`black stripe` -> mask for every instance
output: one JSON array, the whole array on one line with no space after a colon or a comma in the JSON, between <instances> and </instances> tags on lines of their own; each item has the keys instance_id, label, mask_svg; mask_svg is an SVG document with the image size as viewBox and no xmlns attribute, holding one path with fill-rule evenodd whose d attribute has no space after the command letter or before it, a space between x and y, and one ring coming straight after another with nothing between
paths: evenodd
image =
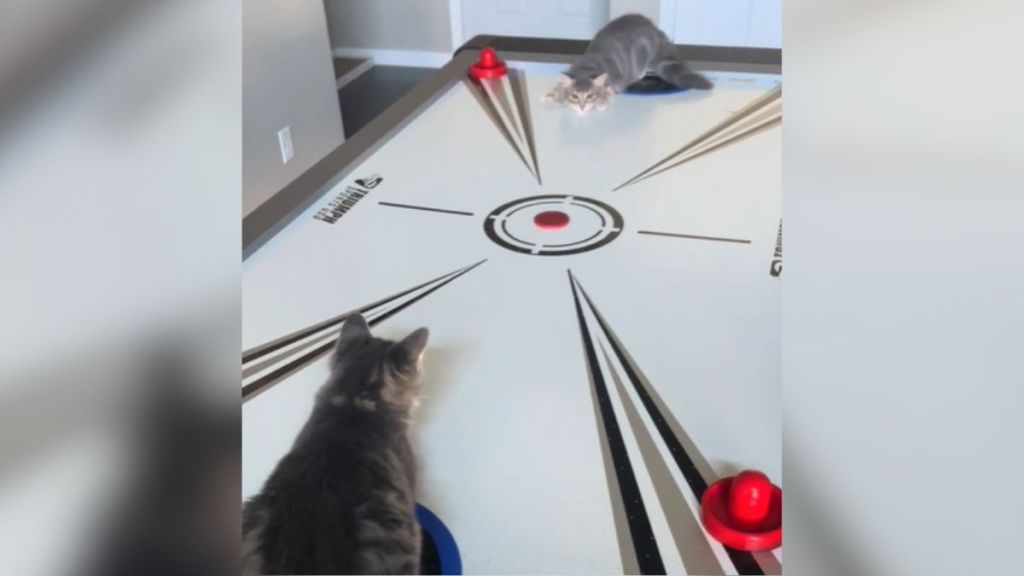
<instances>
[{"instance_id":1,"label":"black stripe","mask_svg":"<svg viewBox=\"0 0 1024 576\"><path fill-rule=\"evenodd\" d=\"M260 358L274 351L303 339L329 327L340 324L356 313L364 313L377 307L391 302L441 279L456 273L457 271L431 280L424 283L353 310L344 313L301 330L297 332L246 351L242 357L242 365L246 364L253 360Z\"/></svg>"},{"instance_id":2,"label":"black stripe","mask_svg":"<svg viewBox=\"0 0 1024 576\"><path fill-rule=\"evenodd\" d=\"M381 201L377 204L384 206L418 210L444 213L468 216L472 216L475 215L471 212L444 209L420 206L401 204Z\"/></svg>"},{"instance_id":3,"label":"black stripe","mask_svg":"<svg viewBox=\"0 0 1024 576\"><path fill-rule=\"evenodd\" d=\"M430 294L451 282L461 276L484 263L487 259L484 259L471 266L415 297L394 308L383 313L367 323L372 327L390 317Z\"/></svg>"},{"instance_id":4,"label":"black stripe","mask_svg":"<svg viewBox=\"0 0 1024 576\"><path fill-rule=\"evenodd\" d=\"M581 335L586 353L589 371L601 414L604 430L615 469L621 499L627 514L627 522L639 569L641 574L665 574L665 570L658 547L643 501L614 411L600 367L592 339L586 323L571 271L568 273Z\"/></svg>"},{"instance_id":5,"label":"black stripe","mask_svg":"<svg viewBox=\"0 0 1024 576\"><path fill-rule=\"evenodd\" d=\"M389 303L435 282L468 270L481 263L479 263L447 273L410 288L350 311L344 313L273 341L258 346L244 352L242 356L242 363L245 364L251 361L311 335L333 325L339 324L355 313L364 313L379 306Z\"/></svg>"},{"instance_id":6,"label":"black stripe","mask_svg":"<svg viewBox=\"0 0 1024 576\"><path fill-rule=\"evenodd\" d=\"M543 185L538 163L536 147L533 134L529 102L524 79L525 73L518 70L510 70L507 76L510 84L514 102L519 111L519 116L523 124L524 138L528 145L531 158L538 184Z\"/></svg>"},{"instance_id":7,"label":"black stripe","mask_svg":"<svg viewBox=\"0 0 1024 576\"><path fill-rule=\"evenodd\" d=\"M705 236L663 232L640 230L639 234L682 238L714 241L750 244L752 240L718 237Z\"/></svg>"},{"instance_id":8,"label":"black stripe","mask_svg":"<svg viewBox=\"0 0 1024 576\"><path fill-rule=\"evenodd\" d=\"M498 111L498 106L492 99L484 87L481 81L467 76L464 81L469 91L474 97L480 105L484 112L492 122L515 152L529 172L534 175L540 185L541 182L539 176L530 162L513 137L509 127L505 123Z\"/></svg>"},{"instance_id":9,"label":"black stripe","mask_svg":"<svg viewBox=\"0 0 1024 576\"><path fill-rule=\"evenodd\" d=\"M244 402L260 391L283 378L297 371L331 351L338 338L333 338L328 342L320 346L298 358L258 379L244 386L242 390L242 401Z\"/></svg>"},{"instance_id":10,"label":"black stripe","mask_svg":"<svg viewBox=\"0 0 1024 576\"><path fill-rule=\"evenodd\" d=\"M667 421L650 396L634 366L625 353L622 343L617 338L584 289L580 284L579 288L631 383L662 439L668 448L677 466L699 503L708 485L693 461L671 429ZM751 553L724 547L740 575L760 575L764 574Z\"/></svg>"},{"instance_id":11,"label":"black stripe","mask_svg":"<svg viewBox=\"0 0 1024 576\"><path fill-rule=\"evenodd\" d=\"M338 339L333 337L330 341L243 387L242 392L243 401L275 382L307 365L330 351ZM484 259L455 273L437 285L394 308L368 321L369 326L374 326L408 307L487 261Z\"/></svg>"}]
</instances>

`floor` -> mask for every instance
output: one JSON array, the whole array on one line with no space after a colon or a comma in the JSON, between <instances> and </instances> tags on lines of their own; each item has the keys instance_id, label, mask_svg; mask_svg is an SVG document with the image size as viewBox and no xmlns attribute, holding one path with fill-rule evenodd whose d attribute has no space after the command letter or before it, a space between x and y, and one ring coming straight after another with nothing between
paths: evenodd
<instances>
[{"instance_id":1,"label":"floor","mask_svg":"<svg viewBox=\"0 0 1024 576\"><path fill-rule=\"evenodd\" d=\"M392 66L374 66L346 84L338 91L346 140L350 138L387 108L413 89L419 83L433 73L435 69L427 68Z\"/></svg>"}]
</instances>

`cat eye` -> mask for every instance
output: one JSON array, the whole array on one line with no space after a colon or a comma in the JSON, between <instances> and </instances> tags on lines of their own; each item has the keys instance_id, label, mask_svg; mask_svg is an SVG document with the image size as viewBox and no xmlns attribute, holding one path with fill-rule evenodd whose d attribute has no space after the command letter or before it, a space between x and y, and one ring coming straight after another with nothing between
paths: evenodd
<instances>
[{"instance_id":1,"label":"cat eye","mask_svg":"<svg viewBox=\"0 0 1024 576\"><path fill-rule=\"evenodd\" d=\"M578 101L579 99L578 94L574 93L573 93L569 95L569 99L572 101Z\"/></svg>"},{"instance_id":2,"label":"cat eye","mask_svg":"<svg viewBox=\"0 0 1024 576\"><path fill-rule=\"evenodd\" d=\"M593 93L589 93L586 98L587 101L590 101L595 99L596 95Z\"/></svg>"}]
</instances>

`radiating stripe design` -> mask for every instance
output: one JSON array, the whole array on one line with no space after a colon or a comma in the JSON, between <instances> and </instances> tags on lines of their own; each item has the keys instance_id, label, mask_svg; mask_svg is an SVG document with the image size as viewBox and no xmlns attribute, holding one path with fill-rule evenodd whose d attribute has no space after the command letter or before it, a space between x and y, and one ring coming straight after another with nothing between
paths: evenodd
<instances>
[{"instance_id":1,"label":"radiating stripe design","mask_svg":"<svg viewBox=\"0 0 1024 576\"><path fill-rule=\"evenodd\" d=\"M687 572L691 574L722 574L726 573L751 574L779 573L781 567L772 554L754 556L747 552L726 548L706 535L699 521L699 502L708 485L718 478L687 433L679 423L571 270L569 276L578 317L586 348L601 348L605 360L603 364L591 360L588 352L592 383L611 382L629 427L619 428L630 432L638 448L645 471L660 506L656 509L653 502L645 502L645 519L654 514L664 518L671 534L672 542ZM678 471L683 483L676 482L668 471L668 466L674 466ZM672 458L667 461L656 445L658 439ZM628 454L615 465L632 465ZM641 407L650 423L646 423L640 415ZM661 557L669 553L662 542ZM594 321L588 321L584 309L588 311ZM614 421L615 415L612 409L609 418ZM631 469L630 477L637 478Z\"/></svg>"},{"instance_id":2,"label":"radiating stripe design","mask_svg":"<svg viewBox=\"0 0 1024 576\"><path fill-rule=\"evenodd\" d=\"M574 279L570 271L569 278L587 363L588 374L595 400L599 420L612 461L617 489L610 494L626 512L625 526L616 526L619 533L628 533L631 550L623 551L624 555L635 557L635 565L640 574L665 574L665 569L643 499L612 403L604 376L600 366L595 345L586 322Z\"/></svg>"},{"instance_id":3,"label":"radiating stripe design","mask_svg":"<svg viewBox=\"0 0 1024 576\"><path fill-rule=\"evenodd\" d=\"M782 123L782 88L781 84L698 136L676 151L613 189L615 191L657 175L712 152L779 125Z\"/></svg>"},{"instance_id":4,"label":"radiating stripe design","mask_svg":"<svg viewBox=\"0 0 1024 576\"><path fill-rule=\"evenodd\" d=\"M646 427L637 408L632 401L606 348L602 345L602 352L617 393L621 401L633 434L637 442L643 461L649 474L660 505L687 574L720 575L724 572L703 532L699 519L691 512L679 485L675 482L667 464L660 454L651 433Z\"/></svg>"},{"instance_id":5,"label":"radiating stripe design","mask_svg":"<svg viewBox=\"0 0 1024 576\"><path fill-rule=\"evenodd\" d=\"M473 94L483 110L540 185L542 182L537 157L529 105L526 91L525 76L521 71L509 69L507 74L499 78L489 79L474 79L467 76L465 83L471 94Z\"/></svg>"},{"instance_id":6,"label":"radiating stripe design","mask_svg":"<svg viewBox=\"0 0 1024 576\"><path fill-rule=\"evenodd\" d=\"M332 350L342 325L347 318L357 313L366 315L368 324L372 327L389 318L484 263L485 259L473 264L453 271L392 295L341 314L245 351L242 355L242 402L246 401L319 359Z\"/></svg>"}]
</instances>

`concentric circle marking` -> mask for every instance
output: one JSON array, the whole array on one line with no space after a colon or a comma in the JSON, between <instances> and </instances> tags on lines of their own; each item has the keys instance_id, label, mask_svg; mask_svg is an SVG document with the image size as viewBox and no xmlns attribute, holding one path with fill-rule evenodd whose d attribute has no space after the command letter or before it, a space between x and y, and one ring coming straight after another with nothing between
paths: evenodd
<instances>
[{"instance_id":1,"label":"concentric circle marking","mask_svg":"<svg viewBox=\"0 0 1024 576\"><path fill-rule=\"evenodd\" d=\"M500 206L489 214L484 221L484 231L491 240L507 249L526 254L544 256L569 255L596 249L612 241L620 234L623 227L623 220L618 211L601 201L572 195L542 195L518 199Z\"/></svg>"}]
</instances>

